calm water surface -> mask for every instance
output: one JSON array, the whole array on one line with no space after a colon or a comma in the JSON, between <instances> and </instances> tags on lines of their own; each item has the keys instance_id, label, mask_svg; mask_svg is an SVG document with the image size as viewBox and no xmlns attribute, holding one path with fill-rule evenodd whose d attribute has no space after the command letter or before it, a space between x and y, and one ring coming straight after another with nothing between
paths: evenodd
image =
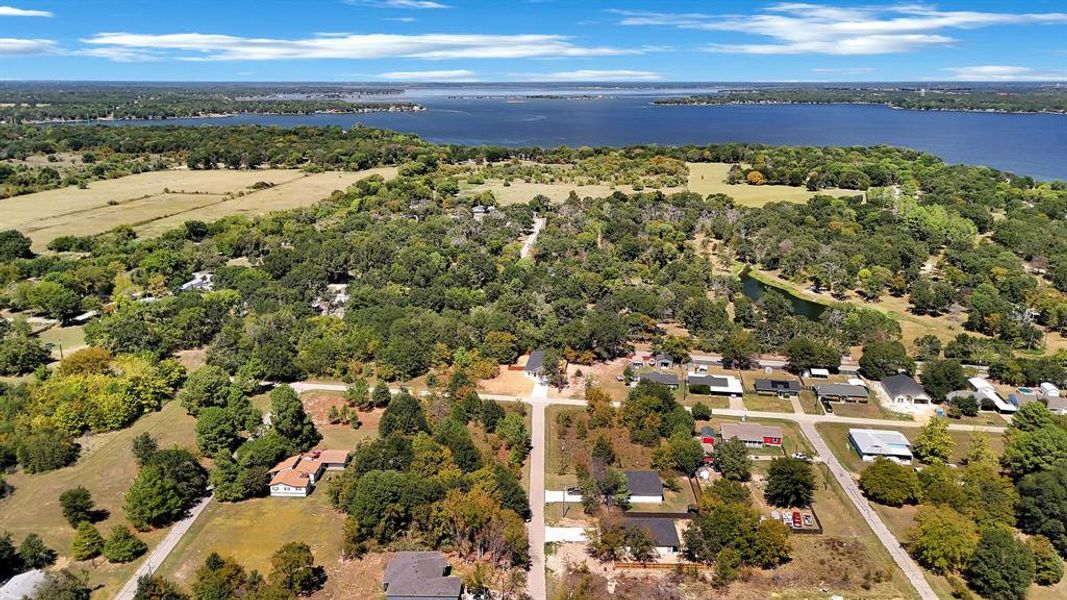
<instances>
[{"instance_id":1,"label":"calm water surface","mask_svg":"<svg viewBox=\"0 0 1067 600\"><path fill-rule=\"evenodd\" d=\"M335 125L348 128L359 124L415 133L433 142L480 145L531 146L617 146L648 143L669 145L744 142L789 145L895 145L928 151L952 163L982 164L1043 179L1067 179L1067 116L907 111L877 106L828 105L700 106L653 106L651 100L662 95L633 94L591 99L559 99L455 98L440 94L418 96L408 93L402 99L416 101L428 108L423 112L293 116L245 115L225 118L157 120L149 124L257 124L287 126L308 125L312 126Z\"/></svg>"}]
</instances>

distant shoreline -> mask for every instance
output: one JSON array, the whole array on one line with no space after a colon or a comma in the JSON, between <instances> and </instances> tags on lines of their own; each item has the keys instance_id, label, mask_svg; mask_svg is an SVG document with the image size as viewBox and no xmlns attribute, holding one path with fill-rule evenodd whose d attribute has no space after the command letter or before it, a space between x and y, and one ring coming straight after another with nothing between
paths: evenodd
<instances>
[{"instance_id":1,"label":"distant shoreline","mask_svg":"<svg viewBox=\"0 0 1067 600\"><path fill-rule=\"evenodd\" d=\"M922 112L940 112L1031 115L1067 115L1067 110L1019 110L968 108L909 107L882 102L847 101L835 102L760 100L735 100L720 102L691 102L673 101L669 98L654 100L651 105L662 107L683 107L688 106L711 107L734 106L786 106L790 105L805 106L878 106L894 110Z\"/></svg>"},{"instance_id":2,"label":"distant shoreline","mask_svg":"<svg viewBox=\"0 0 1067 600\"><path fill-rule=\"evenodd\" d=\"M187 119L206 119L225 118L241 116L301 116L324 115L365 114L387 112L419 112L427 110L424 106L416 104L394 105L383 105L379 107L364 107L341 110L289 111L244 111L224 113L203 113L178 116L170 116L116 117L112 115L87 119L75 118L62 118L31 120L18 121L24 124L35 125L127 121L161 121Z\"/></svg>"}]
</instances>

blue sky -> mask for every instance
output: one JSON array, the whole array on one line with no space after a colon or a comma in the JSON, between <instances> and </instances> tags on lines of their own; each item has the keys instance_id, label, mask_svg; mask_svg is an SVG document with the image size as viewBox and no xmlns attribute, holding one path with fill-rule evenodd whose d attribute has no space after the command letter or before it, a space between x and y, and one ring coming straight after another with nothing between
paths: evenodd
<instances>
[{"instance_id":1,"label":"blue sky","mask_svg":"<svg viewBox=\"0 0 1067 600\"><path fill-rule=\"evenodd\" d=\"M914 2L777 2L742 0L669 1L591 0L0 0L0 79L91 80L288 81L770 81L1067 80L1067 3L1062 0Z\"/></svg>"}]
</instances>

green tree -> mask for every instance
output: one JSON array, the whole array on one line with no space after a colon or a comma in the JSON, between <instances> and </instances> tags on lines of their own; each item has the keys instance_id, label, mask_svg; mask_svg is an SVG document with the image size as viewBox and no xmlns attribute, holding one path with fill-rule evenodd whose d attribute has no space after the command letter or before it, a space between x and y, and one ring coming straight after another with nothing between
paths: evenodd
<instances>
[{"instance_id":1,"label":"green tree","mask_svg":"<svg viewBox=\"0 0 1067 600\"><path fill-rule=\"evenodd\" d=\"M605 465L611 465L615 463L616 455L612 443L606 436L598 435L595 439L592 447L591 454L592 458L599 461Z\"/></svg>"},{"instance_id":2,"label":"green tree","mask_svg":"<svg viewBox=\"0 0 1067 600\"><path fill-rule=\"evenodd\" d=\"M386 436L395 431L407 434L414 434L420 431L429 431L424 410L420 402L404 389L388 404L382 416L379 426L379 435ZM377 396L377 387L375 392Z\"/></svg>"},{"instance_id":3,"label":"green tree","mask_svg":"<svg viewBox=\"0 0 1067 600\"><path fill-rule=\"evenodd\" d=\"M513 412L508 414L498 423L496 432L509 448L511 461L516 464L521 464L525 458L530 447L530 436L523 415Z\"/></svg>"},{"instance_id":4,"label":"green tree","mask_svg":"<svg viewBox=\"0 0 1067 600\"><path fill-rule=\"evenodd\" d=\"M61 468L75 461L78 455L78 446L73 442L68 434L54 429L45 429L25 436L20 439L16 450L18 463L29 473L38 473Z\"/></svg>"},{"instance_id":5,"label":"green tree","mask_svg":"<svg viewBox=\"0 0 1067 600\"><path fill-rule=\"evenodd\" d=\"M1001 463L1012 476L1019 477L1035 472L1053 469L1056 464L1067 459L1067 429L1054 425L1048 425L1032 430L1023 430L1009 427Z\"/></svg>"},{"instance_id":6,"label":"green tree","mask_svg":"<svg viewBox=\"0 0 1067 600\"><path fill-rule=\"evenodd\" d=\"M926 568L942 574L960 570L967 564L978 543L979 535L973 522L951 508L943 506L922 506L916 516L915 525L907 533L907 547L912 556Z\"/></svg>"},{"instance_id":7,"label":"green tree","mask_svg":"<svg viewBox=\"0 0 1067 600\"><path fill-rule=\"evenodd\" d=\"M1038 585L1049 586L1059 583L1064 574L1064 562L1048 538L1040 535L1030 536L1026 543L1034 556L1035 570L1035 576L1034 580Z\"/></svg>"},{"instance_id":8,"label":"green tree","mask_svg":"<svg viewBox=\"0 0 1067 600\"><path fill-rule=\"evenodd\" d=\"M387 384L383 381L379 381L373 390L373 394L372 398L374 407L379 408L386 407L391 403L392 395Z\"/></svg>"},{"instance_id":9,"label":"green tree","mask_svg":"<svg viewBox=\"0 0 1067 600\"><path fill-rule=\"evenodd\" d=\"M695 420L700 421L706 421L711 419L712 415L712 410L706 405L700 402L696 402L692 408L692 415Z\"/></svg>"},{"instance_id":10,"label":"green tree","mask_svg":"<svg viewBox=\"0 0 1067 600\"><path fill-rule=\"evenodd\" d=\"M983 597L992 600L1022 600L1027 596L1027 589L1033 581L1035 568L1033 555L1027 545L1016 538L1010 529L994 527L985 530L982 534L977 546L966 567L965 575L970 587Z\"/></svg>"},{"instance_id":11,"label":"green tree","mask_svg":"<svg viewBox=\"0 0 1067 600\"><path fill-rule=\"evenodd\" d=\"M625 542L628 549L628 553L631 559L639 563L650 563L656 556L655 541L650 530L644 527L627 527L625 535Z\"/></svg>"},{"instance_id":12,"label":"green tree","mask_svg":"<svg viewBox=\"0 0 1067 600\"><path fill-rule=\"evenodd\" d=\"M197 569L192 587L193 596L197 600L225 600L240 597L247 580L244 568L235 560L231 558L224 558L215 552L211 552L206 558L203 564Z\"/></svg>"},{"instance_id":13,"label":"green tree","mask_svg":"<svg viewBox=\"0 0 1067 600\"><path fill-rule=\"evenodd\" d=\"M0 580L5 580L17 574L23 570L23 565L21 559L13 542L10 532L4 532L0 537Z\"/></svg>"},{"instance_id":14,"label":"green tree","mask_svg":"<svg viewBox=\"0 0 1067 600\"><path fill-rule=\"evenodd\" d=\"M55 561L56 553L50 548L46 546L40 536L35 533L29 533L18 547L18 555L23 567L27 569L40 569L49 566Z\"/></svg>"},{"instance_id":15,"label":"green tree","mask_svg":"<svg viewBox=\"0 0 1067 600\"><path fill-rule=\"evenodd\" d=\"M879 457L861 473L858 485L867 497L879 503L891 506L900 506L904 504L917 502L921 494L921 486L914 470L910 467L898 464L885 458Z\"/></svg>"},{"instance_id":16,"label":"green tree","mask_svg":"<svg viewBox=\"0 0 1067 600\"><path fill-rule=\"evenodd\" d=\"M100 555L103 550L105 542L98 530L89 521L83 521L78 524L72 543L72 556L77 560L86 560L94 558Z\"/></svg>"},{"instance_id":17,"label":"green tree","mask_svg":"<svg viewBox=\"0 0 1067 600\"><path fill-rule=\"evenodd\" d=\"M373 406L370 395L369 387L366 379L359 377L346 388L345 397L349 406L357 408L361 410L370 410Z\"/></svg>"},{"instance_id":18,"label":"green tree","mask_svg":"<svg viewBox=\"0 0 1067 600\"><path fill-rule=\"evenodd\" d=\"M713 464L718 472L728 479L738 481L747 481L751 475L752 461L744 444L741 440L735 438L715 446Z\"/></svg>"},{"instance_id":19,"label":"green tree","mask_svg":"<svg viewBox=\"0 0 1067 600\"><path fill-rule=\"evenodd\" d=\"M1018 525L1025 533L1046 536L1062 555L1067 556L1067 493L1067 462L1062 462L1050 471L1039 472L1023 477L1018 483L1019 502L1017 507Z\"/></svg>"},{"instance_id":20,"label":"green tree","mask_svg":"<svg viewBox=\"0 0 1067 600\"><path fill-rule=\"evenodd\" d=\"M688 475L693 475L704 462L704 451L701 443L692 437L681 432L676 432L667 440L674 468Z\"/></svg>"},{"instance_id":21,"label":"green tree","mask_svg":"<svg viewBox=\"0 0 1067 600\"><path fill-rule=\"evenodd\" d=\"M757 527L750 562L755 565L765 569L773 568L787 562L790 557L791 546L789 538L790 532L789 527L779 521L771 519L767 519L760 522Z\"/></svg>"},{"instance_id":22,"label":"green tree","mask_svg":"<svg viewBox=\"0 0 1067 600\"><path fill-rule=\"evenodd\" d=\"M1055 417L1048 409L1045 405L1039 402L1031 402L1022 406L1012 417L1011 429L1027 432L1035 431L1056 424Z\"/></svg>"},{"instance_id":23,"label":"green tree","mask_svg":"<svg viewBox=\"0 0 1067 600\"><path fill-rule=\"evenodd\" d=\"M955 442L948 431L948 420L942 417L933 417L927 424L922 427L920 433L912 444L912 451L920 461L931 464L940 463L947 463L955 446Z\"/></svg>"},{"instance_id":24,"label":"green tree","mask_svg":"<svg viewBox=\"0 0 1067 600\"><path fill-rule=\"evenodd\" d=\"M130 522L139 530L143 531L166 524L180 517L185 508L185 501L176 484L162 467L150 463L141 468L125 495L124 509Z\"/></svg>"},{"instance_id":25,"label":"green tree","mask_svg":"<svg viewBox=\"0 0 1067 600\"><path fill-rule=\"evenodd\" d=\"M806 461L798 459L784 457L772 460L769 468L767 485L764 492L768 502L774 506L785 507L798 507L809 506L813 500L815 488L815 479L811 464Z\"/></svg>"},{"instance_id":26,"label":"green tree","mask_svg":"<svg viewBox=\"0 0 1067 600\"><path fill-rule=\"evenodd\" d=\"M76 528L82 521L93 521L95 503L93 502L90 491L83 486L79 486L62 492L59 497L59 501L64 517L72 527Z\"/></svg>"},{"instance_id":27,"label":"green tree","mask_svg":"<svg viewBox=\"0 0 1067 600\"><path fill-rule=\"evenodd\" d=\"M457 466L465 472L473 472L483 467L483 460L480 452L471 439L468 429L461 423L450 417L438 422L434 429L434 439L439 443L449 448ZM383 415L383 425L385 420Z\"/></svg>"},{"instance_id":28,"label":"green tree","mask_svg":"<svg viewBox=\"0 0 1067 600\"><path fill-rule=\"evenodd\" d=\"M230 451L238 445L240 438L238 426L234 423L230 413L226 409L218 407L208 407L201 410L196 422L196 438L199 449L206 455L211 455L221 451Z\"/></svg>"},{"instance_id":29,"label":"green tree","mask_svg":"<svg viewBox=\"0 0 1067 600\"><path fill-rule=\"evenodd\" d=\"M143 465L149 461L159 448L155 439L147 432L143 432L135 437L132 443L132 451L139 465Z\"/></svg>"},{"instance_id":30,"label":"green tree","mask_svg":"<svg viewBox=\"0 0 1067 600\"><path fill-rule=\"evenodd\" d=\"M104 557L114 563L123 563L130 562L144 554L147 550L147 545L126 527L122 525L116 525L112 529L102 549Z\"/></svg>"},{"instance_id":31,"label":"green tree","mask_svg":"<svg viewBox=\"0 0 1067 600\"><path fill-rule=\"evenodd\" d=\"M740 568L742 565L742 555L740 551L733 547L725 547L716 554L715 565L715 573L712 582L715 587L720 588L724 588L740 577Z\"/></svg>"},{"instance_id":32,"label":"green tree","mask_svg":"<svg viewBox=\"0 0 1067 600\"><path fill-rule=\"evenodd\" d=\"M914 361L908 356L905 347L898 341L886 341L884 342L875 342L865 345L859 363L861 370L865 376L872 379L879 380L902 371L909 373L914 372Z\"/></svg>"},{"instance_id":33,"label":"green tree","mask_svg":"<svg viewBox=\"0 0 1067 600\"><path fill-rule=\"evenodd\" d=\"M91 589L88 584L88 573L77 575L66 569L55 572L49 572L45 574L45 579L35 592L34 600L90 600Z\"/></svg>"},{"instance_id":34,"label":"green tree","mask_svg":"<svg viewBox=\"0 0 1067 600\"><path fill-rule=\"evenodd\" d=\"M720 349L724 364L736 368L748 368L752 363L753 358L759 350L758 343L750 332L739 328L728 335L722 342Z\"/></svg>"},{"instance_id":35,"label":"green tree","mask_svg":"<svg viewBox=\"0 0 1067 600\"><path fill-rule=\"evenodd\" d=\"M282 546L271 558L272 569L268 579L269 584L273 587L284 590L293 595L298 596L308 595L320 587L324 580L322 569L314 564L314 557L309 547L303 543L289 542Z\"/></svg>"},{"instance_id":36,"label":"green tree","mask_svg":"<svg viewBox=\"0 0 1067 600\"><path fill-rule=\"evenodd\" d=\"M209 365L201 368L189 375L184 387L178 395L178 399L191 415L197 416L201 409L209 407L224 407L229 404L233 395L240 394L240 390L232 383L228 374L220 367Z\"/></svg>"},{"instance_id":37,"label":"green tree","mask_svg":"<svg viewBox=\"0 0 1067 600\"><path fill-rule=\"evenodd\" d=\"M303 406L295 391L288 384L283 384L271 391L271 424L278 434L289 441L300 452L307 451L316 445L322 438Z\"/></svg>"},{"instance_id":38,"label":"green tree","mask_svg":"<svg viewBox=\"0 0 1067 600\"><path fill-rule=\"evenodd\" d=\"M189 596L182 591L176 584L158 575L143 575L138 580L138 586L133 600L189 600Z\"/></svg>"},{"instance_id":39,"label":"green tree","mask_svg":"<svg viewBox=\"0 0 1067 600\"><path fill-rule=\"evenodd\" d=\"M930 394L932 399L938 402L943 402L951 391L966 389L967 379L962 366L958 360L951 359L949 360L930 360L924 366L922 374L922 384L925 390Z\"/></svg>"},{"instance_id":40,"label":"green tree","mask_svg":"<svg viewBox=\"0 0 1067 600\"><path fill-rule=\"evenodd\" d=\"M29 258L34 257L31 248L31 240L21 233L13 229L7 229L5 230L0 230L0 262L6 262L21 258Z\"/></svg>"}]
</instances>

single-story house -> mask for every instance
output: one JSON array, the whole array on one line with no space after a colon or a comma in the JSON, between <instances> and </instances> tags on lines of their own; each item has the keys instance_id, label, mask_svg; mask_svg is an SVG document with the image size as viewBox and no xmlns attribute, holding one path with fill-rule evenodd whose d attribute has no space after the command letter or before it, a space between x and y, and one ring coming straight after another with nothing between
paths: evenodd
<instances>
[{"instance_id":1,"label":"single-story house","mask_svg":"<svg viewBox=\"0 0 1067 600\"><path fill-rule=\"evenodd\" d=\"M757 394L764 395L773 395L781 398L798 396L802 388L799 381L793 380L755 379L754 388Z\"/></svg>"},{"instance_id":2,"label":"single-story house","mask_svg":"<svg viewBox=\"0 0 1067 600\"><path fill-rule=\"evenodd\" d=\"M671 373L653 372L643 373L638 376L638 381L648 381L668 386L673 389L677 388L679 385L679 380L677 376Z\"/></svg>"},{"instance_id":3,"label":"single-story house","mask_svg":"<svg viewBox=\"0 0 1067 600\"><path fill-rule=\"evenodd\" d=\"M192 273L192 279L184 283L180 286L180 291L211 291L213 288L213 272L200 271Z\"/></svg>"},{"instance_id":4,"label":"single-story house","mask_svg":"<svg viewBox=\"0 0 1067 600\"><path fill-rule=\"evenodd\" d=\"M710 462L714 450L715 438L716 434L713 428L709 426L703 426L695 439L701 443L702 449L705 455L705 462Z\"/></svg>"},{"instance_id":5,"label":"single-story house","mask_svg":"<svg viewBox=\"0 0 1067 600\"><path fill-rule=\"evenodd\" d=\"M1058 415L1067 415L1067 397L1056 396L1056 397L1047 397L1047 406L1050 411Z\"/></svg>"},{"instance_id":6,"label":"single-story house","mask_svg":"<svg viewBox=\"0 0 1067 600\"><path fill-rule=\"evenodd\" d=\"M920 384L911 377L905 374L897 374L883 378L880 382L890 398L894 403L913 404L918 402L925 403L931 402L931 398Z\"/></svg>"},{"instance_id":7,"label":"single-story house","mask_svg":"<svg viewBox=\"0 0 1067 600\"><path fill-rule=\"evenodd\" d=\"M648 531L653 539L656 552L662 557L669 557L679 552L681 546L674 520L670 518L625 518L622 524L625 529L640 528Z\"/></svg>"},{"instance_id":8,"label":"single-story house","mask_svg":"<svg viewBox=\"0 0 1067 600\"><path fill-rule=\"evenodd\" d=\"M270 495L282 497L305 497L310 494L312 488L321 478L325 471L332 470L343 470L348 462L349 454L346 450L314 450L307 453L287 458L276 465L269 472L271 477L270 486Z\"/></svg>"},{"instance_id":9,"label":"single-story house","mask_svg":"<svg viewBox=\"0 0 1067 600\"><path fill-rule=\"evenodd\" d=\"M1053 384L1049 382L1042 382L1039 387L1042 393L1047 397L1059 397L1060 391L1058 387Z\"/></svg>"},{"instance_id":10,"label":"single-story house","mask_svg":"<svg viewBox=\"0 0 1067 600\"><path fill-rule=\"evenodd\" d=\"M462 593L462 582L460 578L449 575L451 569L443 554L439 552L411 551L397 552L387 565L383 579L384 596L389 600L421 600L425 599L444 600L458 600Z\"/></svg>"},{"instance_id":11,"label":"single-story house","mask_svg":"<svg viewBox=\"0 0 1067 600\"><path fill-rule=\"evenodd\" d=\"M693 393L699 393L691 389L697 386L707 386L709 395L732 396L739 396L743 395L743 386L741 380L733 376L696 375L691 373L687 375L687 382L690 388Z\"/></svg>"},{"instance_id":12,"label":"single-story house","mask_svg":"<svg viewBox=\"0 0 1067 600\"><path fill-rule=\"evenodd\" d=\"M986 380L980 377L972 377L967 380L971 386L975 391L980 404L984 406L991 405L999 412L1012 413L1018 411L1018 406L1008 402L1001 397L993 385Z\"/></svg>"},{"instance_id":13,"label":"single-story house","mask_svg":"<svg viewBox=\"0 0 1067 600\"><path fill-rule=\"evenodd\" d=\"M857 385L847 384L827 383L829 384L818 384L811 387L820 401L841 401L866 402L870 393L866 387Z\"/></svg>"},{"instance_id":14,"label":"single-story house","mask_svg":"<svg viewBox=\"0 0 1067 600\"><path fill-rule=\"evenodd\" d=\"M668 369L674 367L674 360L670 356L661 353L656 355L654 361L655 366L662 369Z\"/></svg>"},{"instance_id":15,"label":"single-story house","mask_svg":"<svg viewBox=\"0 0 1067 600\"><path fill-rule=\"evenodd\" d=\"M525 375L533 379L540 379L543 377L544 369L544 350L533 350L530 354L523 370Z\"/></svg>"},{"instance_id":16,"label":"single-story house","mask_svg":"<svg viewBox=\"0 0 1067 600\"><path fill-rule=\"evenodd\" d=\"M865 462L872 462L879 457L884 457L899 463L910 463L913 457L910 449L911 443L901 432L889 430L849 429L849 442Z\"/></svg>"},{"instance_id":17,"label":"single-story house","mask_svg":"<svg viewBox=\"0 0 1067 600\"><path fill-rule=\"evenodd\" d=\"M783 434L780 427L748 422L740 423L724 423L720 429L720 436L724 442L735 438L740 439L748 448L778 447L782 445Z\"/></svg>"},{"instance_id":18,"label":"single-story house","mask_svg":"<svg viewBox=\"0 0 1067 600\"><path fill-rule=\"evenodd\" d=\"M721 355L690 355L690 361L692 365L693 372L701 374L707 373L710 367L722 367L722 359Z\"/></svg>"},{"instance_id":19,"label":"single-story house","mask_svg":"<svg viewBox=\"0 0 1067 600\"><path fill-rule=\"evenodd\" d=\"M630 470L625 472L631 503L662 503L664 499L664 489L657 472L650 470Z\"/></svg>"},{"instance_id":20,"label":"single-story house","mask_svg":"<svg viewBox=\"0 0 1067 600\"><path fill-rule=\"evenodd\" d=\"M16 575L10 578L0 589L0 600L22 600L25 598L34 598L38 590L44 582L46 577L45 572L39 569L34 569Z\"/></svg>"}]
</instances>

